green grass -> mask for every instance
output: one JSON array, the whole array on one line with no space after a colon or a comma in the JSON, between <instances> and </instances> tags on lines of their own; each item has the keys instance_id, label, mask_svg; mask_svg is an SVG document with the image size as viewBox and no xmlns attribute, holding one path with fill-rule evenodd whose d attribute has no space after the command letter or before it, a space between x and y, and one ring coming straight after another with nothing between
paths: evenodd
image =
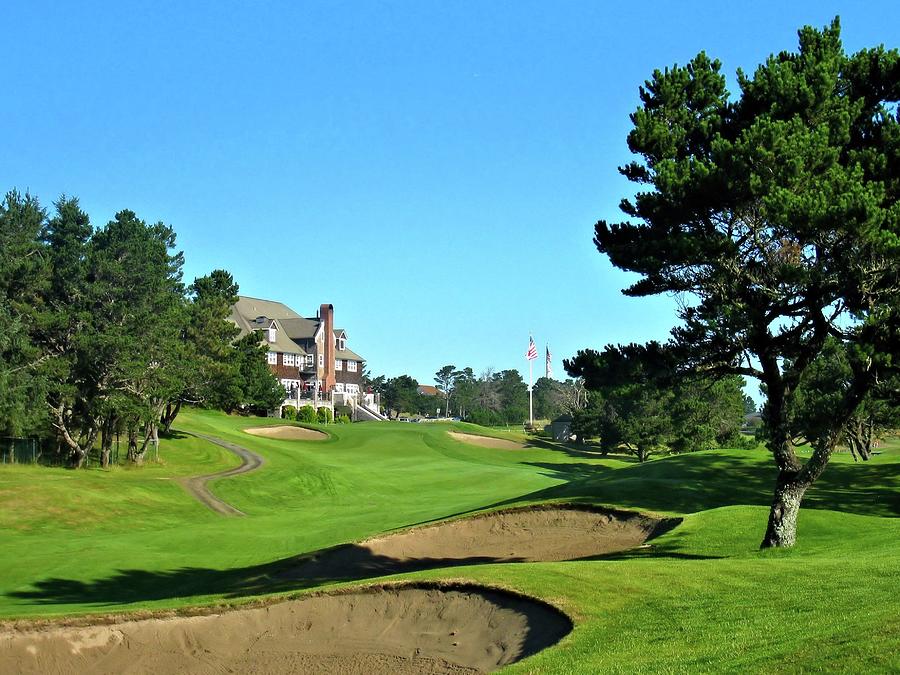
<instances>
[{"instance_id":1,"label":"green grass","mask_svg":"<svg viewBox=\"0 0 900 675\"><path fill-rule=\"evenodd\" d=\"M302 591L300 582L275 581L271 575L281 559L390 530L485 509L549 500L590 502L685 516L683 524L644 549L591 561L468 566L406 574L397 578L471 580L515 589L555 602L576 620L576 629L561 644L509 669L513 672L807 671L886 672L900 668L900 638L895 619L900 613L900 443L894 442L867 464L854 464L847 455L838 455L805 500L795 550L759 552L775 471L765 451L721 450L655 460L642 465L626 457L603 457L542 442L521 450L494 450L453 441L446 433L450 425L390 423L328 426L329 440L314 442L280 441L245 435L242 427L281 422L233 417L202 411L186 411L176 421L177 429L206 433L253 448L268 460L260 471L215 482L212 490L248 516L230 519L212 513L188 497L174 478L228 469L237 459L209 443L180 433L162 443L163 464L131 469L73 471L28 467L0 467L0 617L22 617L174 607ZM523 441L521 434L453 424L461 430Z\"/></svg>"}]
</instances>

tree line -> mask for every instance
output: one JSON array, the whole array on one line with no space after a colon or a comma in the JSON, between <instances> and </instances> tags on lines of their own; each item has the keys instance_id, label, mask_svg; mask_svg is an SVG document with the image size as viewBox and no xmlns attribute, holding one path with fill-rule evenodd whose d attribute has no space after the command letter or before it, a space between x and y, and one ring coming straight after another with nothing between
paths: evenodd
<instances>
[{"instance_id":1,"label":"tree line","mask_svg":"<svg viewBox=\"0 0 900 675\"><path fill-rule=\"evenodd\" d=\"M575 413L571 429L581 437L599 437L600 447L604 453L621 450L633 455L642 463L652 455L687 452L728 446L739 447L746 444L741 434L746 415L756 410L753 401L742 392L746 381L741 377L679 379L669 378L653 368L650 362L629 358L628 349L608 347L601 353L590 350L581 350L575 358L565 361L566 371L583 379L588 392L586 405Z\"/></svg>"},{"instance_id":2,"label":"tree line","mask_svg":"<svg viewBox=\"0 0 900 675\"><path fill-rule=\"evenodd\" d=\"M581 354L569 371L573 377L564 381L541 377L534 383L532 395L535 420L551 420L564 414L572 417L571 430L579 442L599 441L601 450L632 453L642 462L652 455L742 444L740 433L746 413L755 412L755 403L743 393L744 379L739 377L680 385L663 383L650 377L639 368L630 370L620 361L606 363L606 370L600 375L591 359ZM394 417L409 414L457 416L465 421L483 425L520 425L528 420L528 387L517 370L494 371L488 368L477 377L471 367L460 368L450 364L438 370L433 377L439 391L437 395L421 394L417 380L409 376L367 378L367 385L380 394L383 407Z\"/></svg>"},{"instance_id":3,"label":"tree line","mask_svg":"<svg viewBox=\"0 0 900 675\"><path fill-rule=\"evenodd\" d=\"M374 378L367 378L366 385L374 391L380 394L382 406L390 416L396 417L403 413L426 415L436 415L439 409L443 417L452 415L471 422L485 425L522 424L528 417L528 387L517 370L496 371L487 369L477 376L471 367L459 368L448 364L436 373L435 379L439 392L436 396L419 393L419 381L406 374L391 378L382 375Z\"/></svg>"},{"instance_id":4,"label":"tree line","mask_svg":"<svg viewBox=\"0 0 900 675\"><path fill-rule=\"evenodd\" d=\"M32 435L56 439L58 451L68 457L72 466L81 466L97 443L102 466L108 464L114 437L127 437L128 460L140 462L161 431L167 431L185 402L227 410L274 407L284 399L284 391L265 364L265 348L252 333L238 340L238 328L226 320L239 289L229 272L218 269L185 285L183 281L183 253L175 251L175 230L160 222L149 224L129 210L121 210L104 226L95 228L75 197L60 197L49 214L32 195L10 191L0 205L0 434L10 436Z\"/></svg>"}]
</instances>

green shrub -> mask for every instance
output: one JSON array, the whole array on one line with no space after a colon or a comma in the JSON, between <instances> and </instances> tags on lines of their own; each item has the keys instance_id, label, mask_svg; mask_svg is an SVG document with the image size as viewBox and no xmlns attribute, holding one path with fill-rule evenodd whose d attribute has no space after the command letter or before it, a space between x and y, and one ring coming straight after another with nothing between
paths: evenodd
<instances>
[{"instance_id":1,"label":"green shrub","mask_svg":"<svg viewBox=\"0 0 900 675\"><path fill-rule=\"evenodd\" d=\"M323 406L318 408L316 416L319 423L326 424L332 422L333 417L331 409Z\"/></svg>"},{"instance_id":2,"label":"green shrub","mask_svg":"<svg viewBox=\"0 0 900 675\"><path fill-rule=\"evenodd\" d=\"M347 405L337 405L334 409L334 413L335 419L343 415L348 417L352 417L352 408Z\"/></svg>"},{"instance_id":3,"label":"green shrub","mask_svg":"<svg viewBox=\"0 0 900 675\"><path fill-rule=\"evenodd\" d=\"M315 408L311 405L306 405L300 407L297 416L297 421L303 423L312 424L317 422L317 414Z\"/></svg>"},{"instance_id":4,"label":"green shrub","mask_svg":"<svg viewBox=\"0 0 900 675\"><path fill-rule=\"evenodd\" d=\"M297 410L295 406L291 405L285 405L282 409L282 418L292 421L297 419Z\"/></svg>"},{"instance_id":5,"label":"green shrub","mask_svg":"<svg viewBox=\"0 0 900 675\"><path fill-rule=\"evenodd\" d=\"M341 424L350 424L351 420L350 416L346 414L341 414L335 419L336 423Z\"/></svg>"}]
</instances>

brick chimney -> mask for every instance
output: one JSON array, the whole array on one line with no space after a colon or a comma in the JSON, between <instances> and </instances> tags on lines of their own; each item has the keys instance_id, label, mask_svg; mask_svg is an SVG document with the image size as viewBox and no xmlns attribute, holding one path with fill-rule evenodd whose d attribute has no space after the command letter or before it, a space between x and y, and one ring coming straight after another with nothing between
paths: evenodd
<instances>
[{"instance_id":1,"label":"brick chimney","mask_svg":"<svg viewBox=\"0 0 900 675\"><path fill-rule=\"evenodd\" d=\"M336 383L335 368L335 347L333 315L333 305L329 304L322 304L320 307L320 319L324 324L324 359L323 386L326 393L331 391Z\"/></svg>"}]
</instances>

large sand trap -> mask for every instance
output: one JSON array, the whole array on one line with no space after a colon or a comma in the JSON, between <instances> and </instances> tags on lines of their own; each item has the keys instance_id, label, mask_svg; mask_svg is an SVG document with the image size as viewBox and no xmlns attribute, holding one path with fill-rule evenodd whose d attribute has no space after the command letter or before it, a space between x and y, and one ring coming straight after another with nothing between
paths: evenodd
<instances>
[{"instance_id":1,"label":"large sand trap","mask_svg":"<svg viewBox=\"0 0 900 675\"><path fill-rule=\"evenodd\" d=\"M456 440L466 443L483 447L497 449L522 449L526 447L524 444L512 441L461 432L449 431L447 433Z\"/></svg>"},{"instance_id":2,"label":"large sand trap","mask_svg":"<svg viewBox=\"0 0 900 675\"><path fill-rule=\"evenodd\" d=\"M371 674L455 673L489 672L556 643L571 630L571 623L562 613L543 603L506 593L465 585L388 587L317 596L283 603L204 616L146 619L80 627L49 626L36 629L0 629L0 672L9 673L174 673L346 673Z\"/></svg>"},{"instance_id":3,"label":"large sand trap","mask_svg":"<svg viewBox=\"0 0 900 675\"><path fill-rule=\"evenodd\" d=\"M499 562L557 561L589 558L633 548L677 525L680 519L661 519L637 513L571 505L543 505L488 513L468 518L415 528L404 532L371 539L356 544L342 545L288 562L277 576L288 579L302 579L317 583L345 579L359 579L437 567Z\"/></svg>"},{"instance_id":4,"label":"large sand trap","mask_svg":"<svg viewBox=\"0 0 900 675\"><path fill-rule=\"evenodd\" d=\"M283 440L302 440L307 441L328 439L328 435L319 431L305 428L290 426L264 426L244 429L245 432L252 435Z\"/></svg>"}]
</instances>

